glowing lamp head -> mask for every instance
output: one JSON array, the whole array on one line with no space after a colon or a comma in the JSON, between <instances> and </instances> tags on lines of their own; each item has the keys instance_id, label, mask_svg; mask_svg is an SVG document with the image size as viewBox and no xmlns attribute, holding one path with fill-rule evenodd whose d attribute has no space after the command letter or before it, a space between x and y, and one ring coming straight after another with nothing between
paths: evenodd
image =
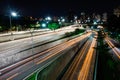
<instances>
[{"instance_id":1,"label":"glowing lamp head","mask_svg":"<svg viewBox=\"0 0 120 80\"><path fill-rule=\"evenodd\" d=\"M10 14L15 17L17 16L17 13L13 12Z\"/></svg>"}]
</instances>

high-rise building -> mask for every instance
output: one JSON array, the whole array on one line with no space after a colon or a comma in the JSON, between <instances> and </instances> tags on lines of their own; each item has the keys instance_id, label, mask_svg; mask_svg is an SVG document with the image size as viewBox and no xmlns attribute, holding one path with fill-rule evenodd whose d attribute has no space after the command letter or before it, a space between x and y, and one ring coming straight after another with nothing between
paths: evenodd
<instances>
[{"instance_id":1,"label":"high-rise building","mask_svg":"<svg viewBox=\"0 0 120 80\"><path fill-rule=\"evenodd\" d=\"M120 17L120 6L114 9L114 15L117 15L115 16Z\"/></svg>"},{"instance_id":2,"label":"high-rise building","mask_svg":"<svg viewBox=\"0 0 120 80\"><path fill-rule=\"evenodd\" d=\"M68 12L67 16L68 15L67 17L68 21L69 22L74 22L74 18L75 14L73 10L70 9Z\"/></svg>"},{"instance_id":3,"label":"high-rise building","mask_svg":"<svg viewBox=\"0 0 120 80\"><path fill-rule=\"evenodd\" d=\"M105 22L107 21L107 13L103 13L102 16L102 21Z\"/></svg>"}]
</instances>

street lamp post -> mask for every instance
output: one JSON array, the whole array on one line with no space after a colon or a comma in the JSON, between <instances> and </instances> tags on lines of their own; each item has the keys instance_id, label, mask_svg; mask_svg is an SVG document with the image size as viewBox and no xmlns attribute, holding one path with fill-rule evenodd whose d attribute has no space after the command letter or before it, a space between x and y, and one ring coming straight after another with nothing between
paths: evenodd
<instances>
[{"instance_id":1,"label":"street lamp post","mask_svg":"<svg viewBox=\"0 0 120 80\"><path fill-rule=\"evenodd\" d=\"M9 16L10 22L10 26L11 36L12 34L12 28L11 19L11 15Z\"/></svg>"},{"instance_id":2,"label":"street lamp post","mask_svg":"<svg viewBox=\"0 0 120 80\"><path fill-rule=\"evenodd\" d=\"M33 46L34 48L33 43L34 45L33 38L33 34L34 30L35 29L31 30L30 29L31 39L32 43L31 41L32 47L32 55L34 55Z\"/></svg>"},{"instance_id":3,"label":"street lamp post","mask_svg":"<svg viewBox=\"0 0 120 80\"><path fill-rule=\"evenodd\" d=\"M10 25L11 37L12 37L11 40L14 40L12 30L12 16L15 17L17 16L17 13L13 12L11 12L9 16L10 21Z\"/></svg>"}]
</instances>

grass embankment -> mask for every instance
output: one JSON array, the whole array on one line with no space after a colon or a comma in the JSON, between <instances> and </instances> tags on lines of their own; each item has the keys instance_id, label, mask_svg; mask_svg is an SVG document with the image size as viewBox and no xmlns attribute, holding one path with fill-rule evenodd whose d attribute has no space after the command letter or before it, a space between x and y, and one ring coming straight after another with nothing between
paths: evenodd
<instances>
[{"instance_id":1,"label":"grass embankment","mask_svg":"<svg viewBox=\"0 0 120 80\"><path fill-rule=\"evenodd\" d=\"M101 32L98 32L98 44L99 42L98 49L99 54L98 58L98 62L97 75L97 80L120 80L120 61L116 61L112 56L109 52L108 54L109 49L107 44L105 44L103 34L102 36Z\"/></svg>"},{"instance_id":2,"label":"grass embankment","mask_svg":"<svg viewBox=\"0 0 120 80\"><path fill-rule=\"evenodd\" d=\"M31 75L31 76L26 79L27 80L36 80L36 77L37 73L35 71L35 73Z\"/></svg>"}]
</instances>

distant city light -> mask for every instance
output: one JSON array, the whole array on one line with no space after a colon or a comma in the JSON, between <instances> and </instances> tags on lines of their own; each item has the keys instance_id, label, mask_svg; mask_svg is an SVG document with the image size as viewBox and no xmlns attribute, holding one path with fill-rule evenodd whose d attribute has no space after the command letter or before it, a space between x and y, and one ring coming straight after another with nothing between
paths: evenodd
<instances>
[{"instance_id":1,"label":"distant city light","mask_svg":"<svg viewBox=\"0 0 120 80\"><path fill-rule=\"evenodd\" d=\"M60 18L63 19L63 17Z\"/></svg>"},{"instance_id":2,"label":"distant city light","mask_svg":"<svg viewBox=\"0 0 120 80\"><path fill-rule=\"evenodd\" d=\"M90 17L88 17L88 20L90 20Z\"/></svg>"},{"instance_id":3,"label":"distant city light","mask_svg":"<svg viewBox=\"0 0 120 80\"><path fill-rule=\"evenodd\" d=\"M51 17L47 17L44 19L48 20L52 20Z\"/></svg>"},{"instance_id":4,"label":"distant city light","mask_svg":"<svg viewBox=\"0 0 120 80\"><path fill-rule=\"evenodd\" d=\"M62 22L65 22L65 19L62 19Z\"/></svg>"},{"instance_id":5,"label":"distant city light","mask_svg":"<svg viewBox=\"0 0 120 80\"><path fill-rule=\"evenodd\" d=\"M51 20L51 17L47 17L48 20Z\"/></svg>"},{"instance_id":6,"label":"distant city light","mask_svg":"<svg viewBox=\"0 0 120 80\"><path fill-rule=\"evenodd\" d=\"M48 24L50 22L47 21L46 23Z\"/></svg>"},{"instance_id":7,"label":"distant city light","mask_svg":"<svg viewBox=\"0 0 120 80\"><path fill-rule=\"evenodd\" d=\"M78 23L77 19L75 22L76 23Z\"/></svg>"},{"instance_id":8,"label":"distant city light","mask_svg":"<svg viewBox=\"0 0 120 80\"><path fill-rule=\"evenodd\" d=\"M59 24L62 24L60 21Z\"/></svg>"},{"instance_id":9,"label":"distant city light","mask_svg":"<svg viewBox=\"0 0 120 80\"><path fill-rule=\"evenodd\" d=\"M77 19L77 16L74 16L74 19Z\"/></svg>"},{"instance_id":10,"label":"distant city light","mask_svg":"<svg viewBox=\"0 0 120 80\"><path fill-rule=\"evenodd\" d=\"M97 22L92 23L95 25L97 25Z\"/></svg>"},{"instance_id":11,"label":"distant city light","mask_svg":"<svg viewBox=\"0 0 120 80\"><path fill-rule=\"evenodd\" d=\"M103 24L103 22L100 23Z\"/></svg>"},{"instance_id":12,"label":"distant city light","mask_svg":"<svg viewBox=\"0 0 120 80\"><path fill-rule=\"evenodd\" d=\"M57 20L60 22L60 19Z\"/></svg>"},{"instance_id":13,"label":"distant city light","mask_svg":"<svg viewBox=\"0 0 120 80\"><path fill-rule=\"evenodd\" d=\"M120 33L118 36L120 37Z\"/></svg>"},{"instance_id":14,"label":"distant city light","mask_svg":"<svg viewBox=\"0 0 120 80\"><path fill-rule=\"evenodd\" d=\"M99 26L96 28L103 28L103 26Z\"/></svg>"},{"instance_id":15,"label":"distant city light","mask_svg":"<svg viewBox=\"0 0 120 80\"><path fill-rule=\"evenodd\" d=\"M99 18L97 21L98 22L100 22Z\"/></svg>"},{"instance_id":16,"label":"distant city light","mask_svg":"<svg viewBox=\"0 0 120 80\"><path fill-rule=\"evenodd\" d=\"M92 29L95 27L91 26L91 30Z\"/></svg>"},{"instance_id":17,"label":"distant city light","mask_svg":"<svg viewBox=\"0 0 120 80\"><path fill-rule=\"evenodd\" d=\"M43 22L42 27L46 27L46 24L44 23Z\"/></svg>"}]
</instances>

